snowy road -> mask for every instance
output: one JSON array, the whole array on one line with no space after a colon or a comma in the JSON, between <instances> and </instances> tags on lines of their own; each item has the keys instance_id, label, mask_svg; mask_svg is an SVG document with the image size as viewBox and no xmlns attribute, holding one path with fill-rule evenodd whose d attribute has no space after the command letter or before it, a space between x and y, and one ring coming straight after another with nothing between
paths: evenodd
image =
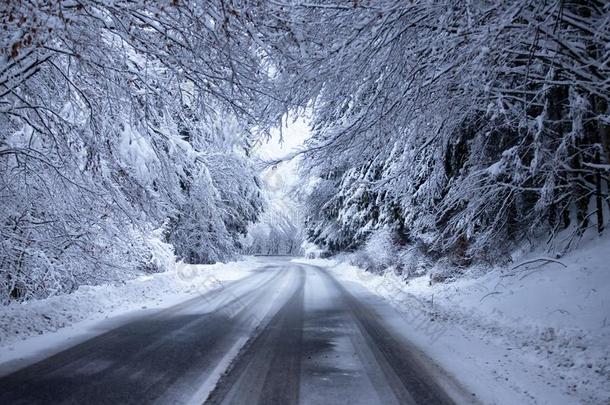
<instances>
[{"instance_id":1,"label":"snowy road","mask_svg":"<svg viewBox=\"0 0 610 405\"><path fill-rule=\"evenodd\" d=\"M407 343L385 323L379 308L369 305L360 293L354 294L324 269L270 257L269 263L244 278L151 316L133 321L0 379L0 403L105 403L200 403L207 398L207 402L217 404L443 404L452 402Z\"/></svg>"}]
</instances>

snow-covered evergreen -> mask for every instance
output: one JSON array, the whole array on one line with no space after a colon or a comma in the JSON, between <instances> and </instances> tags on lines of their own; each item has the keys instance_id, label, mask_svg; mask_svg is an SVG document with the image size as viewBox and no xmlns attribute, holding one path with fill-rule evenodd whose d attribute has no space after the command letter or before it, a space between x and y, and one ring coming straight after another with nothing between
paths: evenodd
<instances>
[{"instance_id":1,"label":"snow-covered evergreen","mask_svg":"<svg viewBox=\"0 0 610 405\"><path fill-rule=\"evenodd\" d=\"M292 104L313 109L313 134L303 154L305 170L319 177L318 187L310 196L309 238L333 252L361 247L374 230L392 227L397 246L416 246L430 257L447 257L461 265L482 260L504 260L524 239L553 237L566 227L575 230L571 237L561 242L560 250L570 248L586 228L594 227L601 233L608 219L610 151L608 42L610 33L610 5L602 1L568 2L521 0L503 2L403 1L386 0L349 2L332 1L300 3L290 9L270 2L266 13L276 18L268 37L273 41L280 79Z\"/></svg>"}]
</instances>

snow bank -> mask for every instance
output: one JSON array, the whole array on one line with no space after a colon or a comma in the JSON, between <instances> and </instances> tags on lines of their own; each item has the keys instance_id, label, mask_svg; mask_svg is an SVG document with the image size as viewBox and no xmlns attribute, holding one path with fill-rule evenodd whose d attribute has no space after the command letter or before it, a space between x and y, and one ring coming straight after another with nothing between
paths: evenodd
<instances>
[{"instance_id":1,"label":"snow bank","mask_svg":"<svg viewBox=\"0 0 610 405\"><path fill-rule=\"evenodd\" d=\"M428 276L405 280L390 272L380 275L374 275L340 261L317 259L306 262L331 268L340 278L358 283L391 302L409 324L404 334L460 380L486 403L508 404L519 403L553 404L566 403L610 403L610 268L610 237L586 241L577 251L566 254L559 262L540 260L548 257L542 251L526 254L509 267L494 269L481 276L472 275L447 284L431 284Z\"/></svg>"},{"instance_id":2,"label":"snow bank","mask_svg":"<svg viewBox=\"0 0 610 405\"><path fill-rule=\"evenodd\" d=\"M134 315L135 311L164 308L180 302L199 294L205 293L212 289L222 287L223 282L241 278L260 265L259 259L250 256L243 261L210 265L188 265L178 262L171 271L142 276L126 282L95 286L82 286L70 294L56 296L45 299L12 304L0 308L0 364L31 356L69 338L85 333L86 329L95 328L101 320L127 314Z\"/></svg>"}]
</instances>

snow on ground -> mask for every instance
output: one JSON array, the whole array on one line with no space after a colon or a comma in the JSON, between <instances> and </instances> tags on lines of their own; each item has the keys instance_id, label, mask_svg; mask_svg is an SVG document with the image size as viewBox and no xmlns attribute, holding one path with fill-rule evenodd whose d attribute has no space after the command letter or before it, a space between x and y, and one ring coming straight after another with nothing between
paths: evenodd
<instances>
[{"instance_id":1,"label":"snow on ground","mask_svg":"<svg viewBox=\"0 0 610 405\"><path fill-rule=\"evenodd\" d=\"M120 323L149 311L165 308L217 288L222 288L223 283L242 278L261 265L260 258L248 257L242 261L209 265L190 265L179 263L170 271L148 275L124 282L97 286L82 286L72 293L24 303L16 303L0 308L0 375L27 364L110 329Z\"/></svg>"},{"instance_id":2,"label":"snow on ground","mask_svg":"<svg viewBox=\"0 0 610 405\"><path fill-rule=\"evenodd\" d=\"M348 285L365 288L389 301L402 315L400 325L405 336L462 383L485 404L533 403L537 404L610 403L610 268L610 237L588 241L556 262L532 260L548 257L541 251L526 254L510 266L482 273L472 269L470 276L448 283L430 284L428 276L405 280L389 271L381 275L374 275L338 260L316 259L294 259L310 264L326 267ZM201 266L179 265L172 271L145 276L120 284L80 288L74 293L21 304L16 303L0 309L0 375L13 369L105 331L128 318L166 307L221 286L223 282L243 277L264 263L259 258L250 257L241 262Z\"/></svg>"},{"instance_id":3,"label":"snow on ground","mask_svg":"<svg viewBox=\"0 0 610 405\"><path fill-rule=\"evenodd\" d=\"M389 301L412 327L404 331L406 337L456 377L484 403L497 404L529 403L536 404L610 404L610 237L586 241L576 250L559 259L561 263L531 260L549 257L542 251L526 254L509 267L495 269L482 275L475 270L471 276L449 283L430 284L428 276L405 281L391 272L381 275L374 275L339 260L317 259L301 261L330 268L339 279L360 284Z\"/></svg>"}]
</instances>

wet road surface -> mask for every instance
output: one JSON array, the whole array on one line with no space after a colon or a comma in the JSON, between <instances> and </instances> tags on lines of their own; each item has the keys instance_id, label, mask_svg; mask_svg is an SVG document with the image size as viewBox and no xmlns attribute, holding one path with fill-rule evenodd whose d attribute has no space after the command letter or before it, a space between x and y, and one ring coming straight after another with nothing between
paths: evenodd
<instances>
[{"instance_id":1,"label":"wet road surface","mask_svg":"<svg viewBox=\"0 0 610 405\"><path fill-rule=\"evenodd\" d=\"M453 403L408 344L386 324L378 312L350 291L323 268L270 258L269 263L246 277L176 306L128 323L6 376L0 378L0 404L129 404L153 403L166 404L199 403L222 404L445 404Z\"/></svg>"}]
</instances>

